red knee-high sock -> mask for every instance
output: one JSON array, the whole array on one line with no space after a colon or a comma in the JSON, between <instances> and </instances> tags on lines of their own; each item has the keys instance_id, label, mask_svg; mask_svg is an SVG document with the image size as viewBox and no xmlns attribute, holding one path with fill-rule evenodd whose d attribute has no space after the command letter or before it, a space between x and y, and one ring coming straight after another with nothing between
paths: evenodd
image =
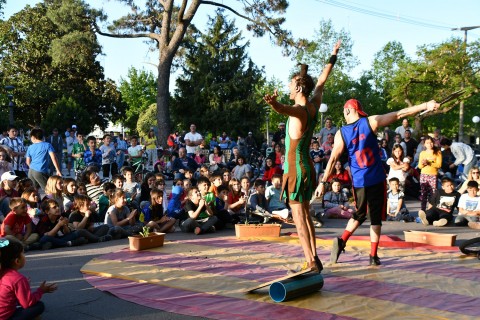
<instances>
[{"instance_id":1,"label":"red knee-high sock","mask_svg":"<svg viewBox=\"0 0 480 320\"><path fill-rule=\"evenodd\" d=\"M341 237L344 242L346 243L352 234L353 233L347 230L344 230L344 231Z\"/></svg>"},{"instance_id":2,"label":"red knee-high sock","mask_svg":"<svg viewBox=\"0 0 480 320\"><path fill-rule=\"evenodd\" d=\"M371 251L370 255L373 256L377 256L377 253L379 242L371 242Z\"/></svg>"}]
</instances>

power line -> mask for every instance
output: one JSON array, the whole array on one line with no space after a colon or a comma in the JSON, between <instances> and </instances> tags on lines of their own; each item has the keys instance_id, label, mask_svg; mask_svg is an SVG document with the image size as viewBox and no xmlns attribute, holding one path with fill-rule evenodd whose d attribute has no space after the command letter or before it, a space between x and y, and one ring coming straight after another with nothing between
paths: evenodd
<instances>
[{"instance_id":1,"label":"power line","mask_svg":"<svg viewBox=\"0 0 480 320\"><path fill-rule=\"evenodd\" d=\"M429 20L424 19L420 19L404 15L402 16L391 13L389 13L370 7L372 9L365 9L369 7L363 5L361 7L350 4L344 2L333 0L315 0L318 2L356 12L367 15L389 20L400 22L413 25L443 30L450 30L455 26L439 25L442 23L433 21L429 22Z\"/></svg>"}]
</instances>

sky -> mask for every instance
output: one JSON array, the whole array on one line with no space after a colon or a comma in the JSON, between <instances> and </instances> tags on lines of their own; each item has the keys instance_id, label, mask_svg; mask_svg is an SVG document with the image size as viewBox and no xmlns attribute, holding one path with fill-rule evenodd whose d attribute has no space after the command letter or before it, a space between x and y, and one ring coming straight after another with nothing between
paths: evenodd
<instances>
[{"instance_id":1,"label":"sky","mask_svg":"<svg viewBox=\"0 0 480 320\"><path fill-rule=\"evenodd\" d=\"M400 41L408 55L414 56L417 46L440 43L454 37L463 38L465 32L450 29L460 27L480 26L480 0L407 0L397 1L375 0L291 0L286 15L285 27L293 32L293 36L311 39L318 28L321 20L331 19L336 31L343 29L349 33L353 41L353 54L359 58L360 65L352 71L354 77L358 77L362 71L370 69L374 55L389 41ZM158 58L158 51L150 51L149 46L140 39L117 39L98 36L104 55L99 58L104 69L106 76L118 82L121 78L126 79L129 67L144 69L156 73L155 65ZM268 37L254 39L241 23L238 26L246 40L250 41L249 55L259 67L264 67L268 79L274 77L288 85L290 72L295 64L290 58L282 56L281 49L271 44ZM116 1L100 0L86 0L92 7L105 9L110 18L117 18L129 11ZM7 0L5 11L5 18L22 9L28 4L33 5L40 1L30 0ZM204 31L208 13L212 15L215 7L202 5L192 22ZM480 36L480 29L468 31L468 42L478 40ZM233 3L233 0L217 0L225 4ZM240 23L241 19L237 17L236 21Z\"/></svg>"}]
</instances>

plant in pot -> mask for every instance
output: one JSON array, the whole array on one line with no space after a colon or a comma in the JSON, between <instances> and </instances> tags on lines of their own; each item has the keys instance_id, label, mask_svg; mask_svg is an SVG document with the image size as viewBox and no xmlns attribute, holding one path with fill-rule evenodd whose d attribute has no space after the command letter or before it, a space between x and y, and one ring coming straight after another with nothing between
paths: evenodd
<instances>
[{"instance_id":1,"label":"plant in pot","mask_svg":"<svg viewBox=\"0 0 480 320\"><path fill-rule=\"evenodd\" d=\"M130 249L136 251L154 248L163 246L164 241L165 233L154 232L150 232L150 228L146 226L142 228L142 231L137 235L128 236Z\"/></svg>"},{"instance_id":2,"label":"plant in pot","mask_svg":"<svg viewBox=\"0 0 480 320\"><path fill-rule=\"evenodd\" d=\"M245 223L240 223L235 225L235 232L237 238L260 237L279 237L280 235L281 224L275 224L253 223L249 222L249 216L250 212L247 212L246 217Z\"/></svg>"}]
</instances>

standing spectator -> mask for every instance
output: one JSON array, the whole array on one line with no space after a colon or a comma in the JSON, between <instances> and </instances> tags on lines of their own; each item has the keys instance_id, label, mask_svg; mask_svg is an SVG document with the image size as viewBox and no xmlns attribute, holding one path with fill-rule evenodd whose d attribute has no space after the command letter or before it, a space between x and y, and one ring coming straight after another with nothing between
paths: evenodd
<instances>
[{"instance_id":1,"label":"standing spectator","mask_svg":"<svg viewBox=\"0 0 480 320\"><path fill-rule=\"evenodd\" d=\"M131 146L128 149L128 156L130 164L130 166L134 167L135 171L138 166L141 162L143 154L143 148L142 146L137 144L138 142L138 137L134 136L130 139Z\"/></svg>"},{"instance_id":2,"label":"standing spectator","mask_svg":"<svg viewBox=\"0 0 480 320\"><path fill-rule=\"evenodd\" d=\"M281 142L282 137L285 138L285 133L286 135L285 128L285 123L282 122L278 124L278 129L274 134L272 140L275 144L277 144Z\"/></svg>"},{"instance_id":3,"label":"standing spectator","mask_svg":"<svg viewBox=\"0 0 480 320\"><path fill-rule=\"evenodd\" d=\"M70 171L72 167L73 158L72 157L73 146L76 141L75 137L74 136L74 131L72 130L69 131L69 136L67 136L65 140L67 151L67 157L66 161L67 163L67 174L65 175L69 176L70 175Z\"/></svg>"},{"instance_id":4,"label":"standing spectator","mask_svg":"<svg viewBox=\"0 0 480 320\"><path fill-rule=\"evenodd\" d=\"M398 127L395 129L395 133L400 134L402 139L405 137L405 130L410 130L410 133L413 134L414 130L410 127L408 119L404 118L402 121L402 125Z\"/></svg>"},{"instance_id":5,"label":"standing spectator","mask_svg":"<svg viewBox=\"0 0 480 320\"><path fill-rule=\"evenodd\" d=\"M43 141L44 136L43 134L43 130L39 128L35 128L31 130L30 136L32 143L29 147L26 154L26 162L29 167L28 176L33 182L36 189L40 188L44 190L49 176L49 158L55 168L56 174L61 177L62 175L60 166L55 154L55 152L51 144Z\"/></svg>"},{"instance_id":6,"label":"standing spectator","mask_svg":"<svg viewBox=\"0 0 480 320\"><path fill-rule=\"evenodd\" d=\"M93 136L89 136L87 139L87 148L84 154L84 161L87 167L88 166L93 166L97 167L98 170L100 170L102 163L102 152L96 146L96 138Z\"/></svg>"},{"instance_id":7,"label":"standing spectator","mask_svg":"<svg viewBox=\"0 0 480 320\"><path fill-rule=\"evenodd\" d=\"M395 140L394 145L397 144L401 145L403 150L404 150L404 154L406 151L407 147L405 143L402 139L402 136L401 135L397 133L395 136L394 140L394 142ZM392 148L393 150L393 147Z\"/></svg>"},{"instance_id":8,"label":"standing spectator","mask_svg":"<svg viewBox=\"0 0 480 320\"><path fill-rule=\"evenodd\" d=\"M238 162L238 158L240 155L240 153L238 147L234 147L230 156L230 158L227 164L228 169L231 170L236 166Z\"/></svg>"},{"instance_id":9,"label":"standing spectator","mask_svg":"<svg viewBox=\"0 0 480 320\"><path fill-rule=\"evenodd\" d=\"M118 169L117 164L115 161L116 149L115 151L114 143L111 141L112 137L108 134L103 137L103 144L99 148L102 154L102 169L104 178L109 178L110 173L112 177L118 173Z\"/></svg>"},{"instance_id":10,"label":"standing spectator","mask_svg":"<svg viewBox=\"0 0 480 320\"><path fill-rule=\"evenodd\" d=\"M154 130L150 129L146 138L145 139L145 147L146 151L145 151L148 157L147 166L148 166L153 169L153 164L157 162L158 157L157 152L157 147L158 145Z\"/></svg>"},{"instance_id":11,"label":"standing spectator","mask_svg":"<svg viewBox=\"0 0 480 320\"><path fill-rule=\"evenodd\" d=\"M71 127L71 128L73 131L73 137L76 138L78 133L77 128L77 127L74 123ZM71 131L70 134L72 135Z\"/></svg>"},{"instance_id":12,"label":"standing spectator","mask_svg":"<svg viewBox=\"0 0 480 320\"><path fill-rule=\"evenodd\" d=\"M52 146L58 163L60 167L60 169L62 169L63 149L64 148L63 143L64 145L63 140L61 136L60 136L57 128L52 129L52 135L46 139L46 142L49 142ZM53 163L54 162L50 162L50 175L53 175L55 171L55 167Z\"/></svg>"},{"instance_id":13,"label":"standing spectator","mask_svg":"<svg viewBox=\"0 0 480 320\"><path fill-rule=\"evenodd\" d=\"M443 138L441 134L441 130L438 128L437 127L434 131L433 136L433 140L435 145L439 148L441 148L441 144L440 143L442 139Z\"/></svg>"},{"instance_id":14,"label":"standing spectator","mask_svg":"<svg viewBox=\"0 0 480 320\"><path fill-rule=\"evenodd\" d=\"M257 145L252 132L248 132L248 134L246 138L245 139L245 143L247 150L248 153L250 154L252 151L257 149Z\"/></svg>"},{"instance_id":15,"label":"standing spectator","mask_svg":"<svg viewBox=\"0 0 480 320\"><path fill-rule=\"evenodd\" d=\"M25 154L25 148L22 140L18 136L18 129L14 126L10 126L8 129L8 135L0 141L1 145L8 147L8 152L12 158L12 162L13 168L16 174L17 175L22 178L26 176L25 171L28 169L24 166L25 160L24 158Z\"/></svg>"},{"instance_id":16,"label":"standing spectator","mask_svg":"<svg viewBox=\"0 0 480 320\"><path fill-rule=\"evenodd\" d=\"M318 183L318 179L321 173L323 173L323 163L325 159L325 154L323 150L324 149L320 149L318 140L314 140L312 144L312 148L310 151L310 155L312 159L314 166L316 174L316 183Z\"/></svg>"},{"instance_id":17,"label":"standing spectator","mask_svg":"<svg viewBox=\"0 0 480 320\"><path fill-rule=\"evenodd\" d=\"M117 142L117 149L116 147L117 153L117 168L119 168L119 169L123 167L125 159L125 153L127 152L128 146L127 142L124 139L123 134L119 134L119 136Z\"/></svg>"},{"instance_id":18,"label":"standing spectator","mask_svg":"<svg viewBox=\"0 0 480 320\"><path fill-rule=\"evenodd\" d=\"M406 156L411 158L412 159L414 158L416 151L417 145L418 147L418 142L414 139L411 136L411 131L409 130L405 130L403 142L404 142L406 146L405 153Z\"/></svg>"},{"instance_id":19,"label":"standing spectator","mask_svg":"<svg viewBox=\"0 0 480 320\"><path fill-rule=\"evenodd\" d=\"M327 138L330 133L332 136L332 138L335 134L337 130L336 126L334 126L331 118L330 117L326 117L325 122L325 127L322 128L317 136L318 139L321 146L325 141L326 143L327 139Z\"/></svg>"},{"instance_id":20,"label":"standing spectator","mask_svg":"<svg viewBox=\"0 0 480 320\"><path fill-rule=\"evenodd\" d=\"M399 189L404 192L405 188L405 183L410 167L410 161L404 154L403 148L399 144L395 144L392 151L392 156L388 159L386 163L390 168L388 172L387 180L389 181L393 178L398 178Z\"/></svg>"},{"instance_id":21,"label":"standing spectator","mask_svg":"<svg viewBox=\"0 0 480 320\"><path fill-rule=\"evenodd\" d=\"M177 137L178 131L174 133L172 133L170 134L167 139L167 145L170 151L173 151L177 149Z\"/></svg>"},{"instance_id":22,"label":"standing spectator","mask_svg":"<svg viewBox=\"0 0 480 320\"><path fill-rule=\"evenodd\" d=\"M328 162L331 153L333 148L334 139L334 135L332 134L328 134L327 136L327 140L321 145L321 149L324 151L325 157L325 161Z\"/></svg>"},{"instance_id":23,"label":"standing spectator","mask_svg":"<svg viewBox=\"0 0 480 320\"><path fill-rule=\"evenodd\" d=\"M455 158L455 162L450 165L450 169L461 164L463 165L463 173L467 174L473 166L477 165L477 159L471 147L463 143L459 142L452 142L450 139L444 138L440 141L442 148L446 149L450 149L452 153Z\"/></svg>"},{"instance_id":24,"label":"standing spectator","mask_svg":"<svg viewBox=\"0 0 480 320\"><path fill-rule=\"evenodd\" d=\"M72 156L74 160L74 170L76 175L85 169L86 165L84 159L84 154L87 148L86 144L85 146L84 136L82 133L78 133L77 136L77 142L73 144L72 152Z\"/></svg>"},{"instance_id":25,"label":"standing spectator","mask_svg":"<svg viewBox=\"0 0 480 320\"><path fill-rule=\"evenodd\" d=\"M185 135L184 140L185 140L187 156L192 158L195 153L195 152L204 141L202 135L197 132L196 131L196 125L191 123L190 128L190 132Z\"/></svg>"},{"instance_id":26,"label":"standing spectator","mask_svg":"<svg viewBox=\"0 0 480 320\"><path fill-rule=\"evenodd\" d=\"M4 149L0 148L0 176L4 173L9 171L13 171L13 167L11 163L8 160L7 162L8 157L7 153Z\"/></svg>"},{"instance_id":27,"label":"standing spectator","mask_svg":"<svg viewBox=\"0 0 480 320\"><path fill-rule=\"evenodd\" d=\"M387 142L388 146L388 150L391 150L395 141L395 132L392 130L388 127L388 126L384 128L383 137Z\"/></svg>"},{"instance_id":28,"label":"standing spectator","mask_svg":"<svg viewBox=\"0 0 480 320\"><path fill-rule=\"evenodd\" d=\"M436 190L438 170L441 168L442 160L442 155L439 149L434 146L433 139L428 136L424 141L425 151L420 152L420 156L418 166L421 170L420 180L421 194L421 209L425 211L427 201L431 195L435 194Z\"/></svg>"}]
</instances>

